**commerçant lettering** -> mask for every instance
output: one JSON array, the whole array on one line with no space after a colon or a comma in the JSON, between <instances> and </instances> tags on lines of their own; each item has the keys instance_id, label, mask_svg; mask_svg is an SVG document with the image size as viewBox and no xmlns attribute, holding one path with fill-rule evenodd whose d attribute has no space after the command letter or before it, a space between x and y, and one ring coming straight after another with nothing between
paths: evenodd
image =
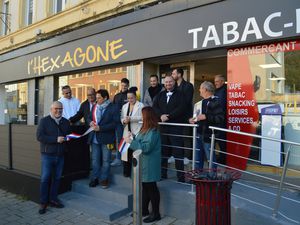
<instances>
[{"instance_id":1,"label":"commer\u00e7ant lettering","mask_svg":"<svg viewBox=\"0 0 300 225\"><path fill-rule=\"evenodd\" d=\"M189 34L192 34L193 38L193 49L199 48L199 42L202 41L201 47L203 48L207 47L208 43L211 43L217 46L221 45L225 45L232 44L238 41L243 42L247 41L248 37L254 35L257 40L259 40L263 38L262 30L266 36L273 37L281 37L284 33L284 29L291 29L293 26L298 35L300 32L300 9L296 9L296 20L293 24L293 21L283 24L279 24L282 26L276 30L271 30L271 24L278 23L278 18L282 17L282 12L275 12L267 16L262 25L258 23L255 17L248 18L241 33L237 29L242 25L235 21L226 22L222 24L223 32L221 39L215 25L209 25L205 31L203 27L199 27L187 30ZM203 40L199 40L198 35L199 32L205 32L205 36Z\"/></svg>"},{"instance_id":2,"label":"commer\u00e7ant lettering","mask_svg":"<svg viewBox=\"0 0 300 225\"><path fill-rule=\"evenodd\" d=\"M42 73L51 72L67 65L71 66L73 68L77 68L81 67L85 63L92 64L96 62L107 62L111 60L115 60L119 58L123 55L127 53L127 50L123 48L122 38L110 41L108 39L105 43L105 46L101 47L100 45L98 46L90 45L85 49L78 47L72 51L67 51L63 56L59 55L52 57L47 56L45 57L38 56L33 58L28 61L28 76L32 73L37 75L41 75Z\"/></svg>"},{"instance_id":3,"label":"commer\u00e7ant lettering","mask_svg":"<svg viewBox=\"0 0 300 225\"><path fill-rule=\"evenodd\" d=\"M228 50L227 54L229 57L234 56L252 55L257 54L262 54L278 52L292 51L296 49L296 41L292 41L288 42L273 44L264 45L254 46L249 47L232 49Z\"/></svg>"}]
</instances>

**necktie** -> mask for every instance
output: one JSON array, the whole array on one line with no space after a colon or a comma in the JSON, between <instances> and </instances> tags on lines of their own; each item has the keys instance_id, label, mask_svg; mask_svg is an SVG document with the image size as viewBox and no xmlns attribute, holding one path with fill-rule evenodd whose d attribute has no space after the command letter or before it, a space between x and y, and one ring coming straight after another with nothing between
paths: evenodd
<instances>
[{"instance_id":1,"label":"necktie","mask_svg":"<svg viewBox=\"0 0 300 225\"><path fill-rule=\"evenodd\" d=\"M168 103L171 96L172 96L173 92L168 92L166 93L167 97L167 103Z\"/></svg>"}]
</instances>

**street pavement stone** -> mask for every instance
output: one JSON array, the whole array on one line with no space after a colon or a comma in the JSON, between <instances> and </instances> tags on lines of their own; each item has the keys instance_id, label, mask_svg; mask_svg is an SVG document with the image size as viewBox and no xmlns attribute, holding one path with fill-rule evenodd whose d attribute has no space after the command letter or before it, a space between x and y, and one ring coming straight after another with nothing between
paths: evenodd
<instances>
[{"instance_id":1,"label":"street pavement stone","mask_svg":"<svg viewBox=\"0 0 300 225\"><path fill-rule=\"evenodd\" d=\"M26 200L20 196L10 193L4 190L0 189L0 225L74 225L72 224L80 225L133 225L133 219L129 214L118 219L114 221L106 221L96 215L90 215L69 207L61 209L51 208L47 208L46 214L42 215L38 214L39 205L31 201ZM194 224L192 222L188 221L177 220L176 218L165 216L163 216L161 220L156 222L152 223L152 225L190 225ZM149 223L146 225L151 225Z\"/></svg>"}]
</instances>

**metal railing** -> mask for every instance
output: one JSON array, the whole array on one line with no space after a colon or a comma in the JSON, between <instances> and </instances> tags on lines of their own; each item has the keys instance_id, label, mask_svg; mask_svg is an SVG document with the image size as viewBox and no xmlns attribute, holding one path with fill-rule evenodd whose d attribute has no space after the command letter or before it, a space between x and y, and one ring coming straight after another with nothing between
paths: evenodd
<instances>
[{"instance_id":1,"label":"metal railing","mask_svg":"<svg viewBox=\"0 0 300 225\"><path fill-rule=\"evenodd\" d=\"M209 127L212 131L211 142L211 146L213 146L212 151L210 151L209 168L212 168L212 164L216 164L220 166L226 166L227 168L237 170L243 173L245 173L265 179L277 182L279 184L278 186L275 203L273 208L261 204L264 208L272 209L274 218L279 214L289 220L298 224L300 224L300 221L296 221L292 219L287 217L283 214L279 212L280 201L282 197L282 193L284 185L300 190L300 186L285 181L287 170L289 170L288 165L289 160L292 146L300 146L300 143L279 139L253 134L237 131L216 127L211 126ZM212 161L214 152L218 152L223 154L227 154L235 157L245 159L250 159L234 154L232 154L215 149L215 141L219 141L232 142L224 139L219 139L215 137L215 131L218 131L235 134L236 135L240 135L267 140L289 145L286 153L282 152L280 153L285 155L283 166L278 166L278 168L282 169L282 173L279 180L268 177L263 175L237 169L238 168L231 167L217 163ZM274 195L274 194L263 190L258 188L253 187L249 185L245 185L245 187L255 189L264 193ZM300 201L294 200L290 198L284 197L287 200L292 201L299 204L300 208ZM300 174L300 170L290 169L291 170ZM260 147L251 145L246 145L249 147L255 147L261 149ZM243 143L235 142L233 143L236 144L244 145ZM262 162L258 160L251 160L249 161L254 161L260 163ZM240 185L244 184L238 182L234 182ZM251 201L251 199L247 199L245 200Z\"/></svg>"},{"instance_id":2,"label":"metal railing","mask_svg":"<svg viewBox=\"0 0 300 225\"><path fill-rule=\"evenodd\" d=\"M256 204L273 211L272 212L273 216L275 217L279 214L284 217L288 220L298 224L300 224L300 221L297 221L286 216L279 211L280 202L282 198L286 200L300 205L300 201L287 197L281 195L285 186L292 188L300 189L299 185L288 182L285 181L287 171L292 171L300 174L300 170L288 168L288 164L291 154L292 146L300 146L300 143L267 137L259 135L253 134L237 131L216 127L211 126L209 127L212 131L211 140L211 146L214 146L210 152L210 157L211 158L207 159L209 168L212 168L214 164L221 167L225 167L225 168L239 171L244 174L245 174L272 182L276 182L278 185L276 194L251 185L247 185L240 182L236 181L234 183L250 189L259 191L263 193L268 194L274 197L275 195L275 203L273 207L268 206L252 200L249 195L249 198L245 198L232 194L239 198ZM227 143L231 143L237 145L246 146L250 148L261 150L261 146L250 145L240 142L217 138L215 134L216 131L225 132L226 134L231 133L237 135L242 135L254 138L263 139L271 141L279 142L288 146L286 153L284 152L280 152L285 156L283 166L276 167L283 170L280 179L275 179L266 175L245 170L241 170L237 168L231 167L227 165L221 164L213 160L213 157L216 152L232 156L249 161L260 164L262 162L259 160L249 158L251 157L246 157L222 151L215 148L216 141L217 142L223 141ZM197 125L193 124L171 123L162 123L161 121L160 126L171 126L188 127L192 129L192 135L181 134L177 134L163 133L160 135L167 135L176 137L181 138L187 138L192 139L192 147L180 146L168 145L162 144L163 147L172 147L179 148L192 151L192 162L191 169L194 170L196 161L196 152L201 150L196 148L197 136ZM194 193L194 186L190 184L185 183L185 185L191 185L191 193ZM175 169L167 168L169 170L173 170ZM184 160L179 158L176 160ZM275 150L270 149L271 152ZM300 151L298 156L300 157Z\"/></svg>"}]
</instances>

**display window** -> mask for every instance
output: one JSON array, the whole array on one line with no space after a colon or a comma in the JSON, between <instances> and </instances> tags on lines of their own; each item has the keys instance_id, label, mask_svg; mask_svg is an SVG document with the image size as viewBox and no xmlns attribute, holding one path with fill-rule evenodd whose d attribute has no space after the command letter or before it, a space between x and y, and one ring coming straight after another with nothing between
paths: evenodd
<instances>
[{"instance_id":1,"label":"display window","mask_svg":"<svg viewBox=\"0 0 300 225\"><path fill-rule=\"evenodd\" d=\"M275 43L232 49L228 50L227 61L227 127L233 130L262 135L263 136L292 141L299 142L300 132L300 79L299 75L300 67L300 41L288 41L280 43ZM242 169L246 169L249 156L264 165L279 166L283 164L284 154L289 147L278 142L263 139L257 140L251 137L244 137L230 133L226 135L228 142L227 149L229 153L238 155L245 158L240 158L229 155L227 157L227 165ZM294 166L300 166L300 148L294 145L291 149L291 156L289 160L289 165ZM229 141L242 143L245 145L238 145Z\"/></svg>"},{"instance_id":2,"label":"display window","mask_svg":"<svg viewBox=\"0 0 300 225\"><path fill-rule=\"evenodd\" d=\"M121 79L126 78L130 81L129 86L136 86L138 89L137 93L140 97L141 89L141 74L140 65L130 65L132 66L112 67L113 68L100 69L92 71L74 74L69 75L65 76L60 76L58 80L58 90L57 88L58 99L61 95L61 88L66 85L70 86L72 91L72 95L77 98L82 102L87 99L87 90L90 88L95 88L96 91L100 89L104 89L108 90L110 97L111 102L115 95L120 92L121 88Z\"/></svg>"},{"instance_id":3,"label":"display window","mask_svg":"<svg viewBox=\"0 0 300 225\"><path fill-rule=\"evenodd\" d=\"M27 124L27 115L28 93L28 84L27 82L23 82L21 83L17 83L13 84L5 85L5 107L4 111L5 115L5 122L7 123L11 122L9 123Z\"/></svg>"}]
</instances>

